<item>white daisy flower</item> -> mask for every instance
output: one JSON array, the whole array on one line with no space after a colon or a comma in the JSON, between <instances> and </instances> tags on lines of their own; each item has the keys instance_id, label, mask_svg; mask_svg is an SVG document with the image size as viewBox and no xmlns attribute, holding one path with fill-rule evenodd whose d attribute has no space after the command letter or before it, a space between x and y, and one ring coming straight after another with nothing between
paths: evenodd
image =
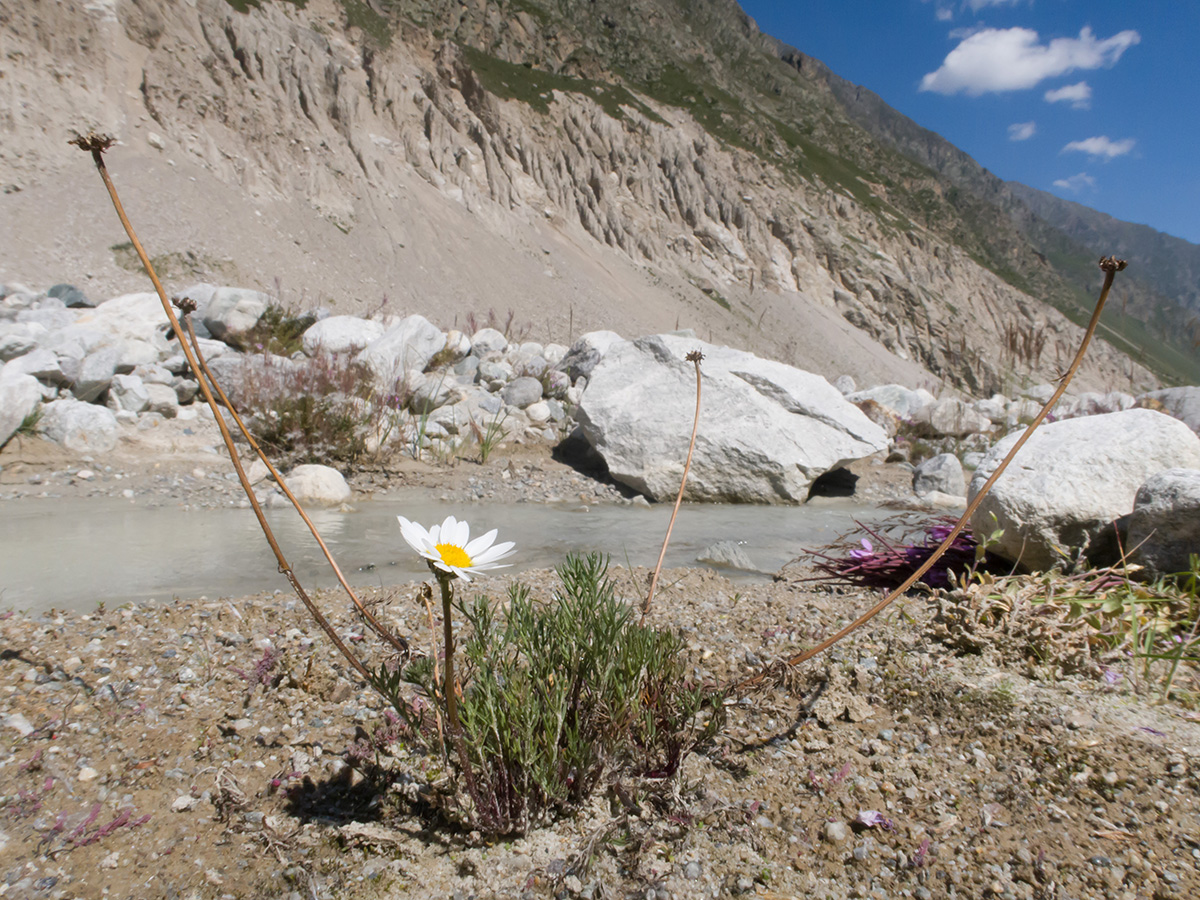
<instances>
[{"instance_id":1,"label":"white daisy flower","mask_svg":"<svg viewBox=\"0 0 1200 900\"><path fill-rule=\"evenodd\" d=\"M436 568L469 582L470 576L494 568L508 567L498 562L512 554L514 542L494 543L497 535L496 528L470 541L469 523L457 520L451 514L440 525L435 525L428 529L401 516L397 516L404 540L423 557L430 561Z\"/></svg>"}]
</instances>

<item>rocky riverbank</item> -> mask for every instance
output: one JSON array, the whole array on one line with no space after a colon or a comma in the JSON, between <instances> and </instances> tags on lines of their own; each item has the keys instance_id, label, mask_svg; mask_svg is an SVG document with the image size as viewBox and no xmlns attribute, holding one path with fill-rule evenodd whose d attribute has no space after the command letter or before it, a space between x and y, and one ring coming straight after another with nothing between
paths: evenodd
<instances>
[{"instance_id":1,"label":"rocky riverbank","mask_svg":"<svg viewBox=\"0 0 1200 900\"><path fill-rule=\"evenodd\" d=\"M998 648L964 657L944 644L930 608L917 598L779 685L729 707L730 723L714 744L688 760L677 786L659 799L632 784L600 793L586 808L514 840L479 841L406 804L401 786L363 777L349 749L387 724L381 699L356 679L294 598L280 593L237 599L0 619L0 888L6 896L38 898L445 897L1015 897L1188 898L1200 891L1200 720L1187 708L1149 703L1128 677L1100 681L1059 674ZM710 680L746 675L848 619L869 598L786 581L745 589L701 568L667 572L651 620L686 637L694 674ZM429 641L425 613L414 586L367 597L386 621L422 647ZM344 611L333 615L338 632L371 662L384 653ZM646 571L615 571L619 592L633 599L644 590ZM541 596L548 591L550 572L520 575ZM395 745L388 750L416 773L419 761ZM476 586L496 597L506 579L487 578ZM326 608L342 610L346 602L323 596Z\"/></svg>"}]
</instances>

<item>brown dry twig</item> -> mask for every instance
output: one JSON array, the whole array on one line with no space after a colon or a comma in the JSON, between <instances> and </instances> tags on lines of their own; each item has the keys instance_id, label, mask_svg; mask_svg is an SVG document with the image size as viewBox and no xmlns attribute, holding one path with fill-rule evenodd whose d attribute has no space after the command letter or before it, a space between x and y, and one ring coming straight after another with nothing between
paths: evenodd
<instances>
[{"instance_id":1,"label":"brown dry twig","mask_svg":"<svg viewBox=\"0 0 1200 900\"><path fill-rule=\"evenodd\" d=\"M1104 282L1095 308L1075 356L1055 391L982 487L953 528L934 553L900 585L853 622L817 645L784 661L787 667L798 666L839 642L872 619L920 580L953 543L966 526L986 496L1012 460L1040 425L1061 397L1080 366L1096 329L1116 273L1126 268L1127 263L1112 256L1100 258L1099 266L1105 274ZM756 687L771 677L776 668L775 664L752 676L736 683L729 688L728 693L739 694Z\"/></svg>"},{"instance_id":2,"label":"brown dry twig","mask_svg":"<svg viewBox=\"0 0 1200 900\"><path fill-rule=\"evenodd\" d=\"M181 348L192 371L198 375L199 387L213 415L243 490L247 496L261 528L276 557L280 571L287 579L314 619L357 673L369 684L372 680L371 673L352 652L303 588L274 537L242 466L230 432L207 379L200 375L204 370L191 344L185 338L183 329L161 282L124 209L103 159L103 152L116 143L112 137L92 132L85 136L78 136L70 142L91 154L117 214L147 274L151 279L172 329L179 338Z\"/></svg>"},{"instance_id":3,"label":"brown dry twig","mask_svg":"<svg viewBox=\"0 0 1200 900\"><path fill-rule=\"evenodd\" d=\"M674 505L658 560L652 576L648 593L642 607L642 621L644 621L652 602L663 565L672 530L682 501L695 446L701 407L701 374L700 365L704 356L698 349L688 353L684 359L694 364L696 381L696 405L691 436L678 494Z\"/></svg>"}]
</instances>

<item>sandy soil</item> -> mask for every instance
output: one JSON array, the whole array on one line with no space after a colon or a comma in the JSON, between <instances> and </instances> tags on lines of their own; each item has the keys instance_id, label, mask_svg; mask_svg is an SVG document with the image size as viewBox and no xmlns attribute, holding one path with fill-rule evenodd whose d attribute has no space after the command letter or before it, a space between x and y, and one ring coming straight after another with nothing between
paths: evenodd
<instances>
[{"instance_id":1,"label":"sandy soil","mask_svg":"<svg viewBox=\"0 0 1200 900\"><path fill-rule=\"evenodd\" d=\"M392 785L348 766L346 750L385 723L382 701L356 678L294 597L277 595L100 610L87 614L4 615L0 629L0 895L7 897L352 898L419 897L815 897L1186 898L1200 895L1200 718L1189 708L1162 703L1120 663L1103 679L1086 666L1079 674L1012 638L967 655L932 601L910 597L849 641L784 680L728 706L729 724L714 743L691 757L673 784L602 789L585 809L515 839L483 841L423 815ZM736 585L708 569L666 572L650 621L684 636L695 676L714 683L745 676L828 633L870 603L858 592L822 589L791 570L775 582ZM153 474L118 456L103 463L57 458L49 447L27 441L0 457L4 492L160 491L162 473L194 501L233 502L224 477L193 478L197 460L183 454ZM390 479L426 485L435 496L489 485L531 498L571 487L619 503L620 491L554 460L547 448L525 447L488 464L359 473L359 487ZM429 641L424 609L414 585L368 596L384 620L424 648ZM341 597L321 597L342 635L370 662L384 656ZM900 489L903 480L891 467L866 466L859 490L876 498ZM614 570L620 594L633 601L643 594L648 572ZM547 592L551 572L519 575L538 592ZM260 685L253 676L268 647L277 658ZM477 587L500 597L506 579L486 578ZM418 764L404 748L392 747L401 768Z\"/></svg>"}]
</instances>

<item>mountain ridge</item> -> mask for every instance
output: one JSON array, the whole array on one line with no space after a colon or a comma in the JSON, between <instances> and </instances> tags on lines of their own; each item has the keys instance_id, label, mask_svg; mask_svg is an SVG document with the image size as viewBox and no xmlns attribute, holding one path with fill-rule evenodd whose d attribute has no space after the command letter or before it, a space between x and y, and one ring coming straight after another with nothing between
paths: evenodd
<instances>
[{"instance_id":1,"label":"mountain ridge","mask_svg":"<svg viewBox=\"0 0 1200 900\"><path fill-rule=\"evenodd\" d=\"M913 217L937 222L951 188L932 171L868 137L808 75L767 56L768 39L733 2L596 2L574 22L562 18L577 5L557 2L249 3L113 0L67 21L17 8L0 16L0 73L21 78L23 89L0 99L2 214L27 226L6 234L0 278L66 280L64 268L90 273L96 290L143 289L138 274L121 269L110 214L98 200L87 160L42 135L90 126L115 132L125 141L109 158L130 206L181 279L232 280L291 293L294 300L356 310L380 306L381 296L446 323L493 306L536 320L553 341L599 326L630 333L684 328L827 374L948 386L979 394L1052 379L1078 343L1079 328L979 262L1028 264L1037 278L1054 274L1015 234L1002 249L965 245ZM1140 389L1155 384L1144 368L1099 344L1082 375L1082 387ZM751 103L731 67L777 100ZM891 174L874 180L880 159ZM67 212L47 222L48 208Z\"/></svg>"}]
</instances>

